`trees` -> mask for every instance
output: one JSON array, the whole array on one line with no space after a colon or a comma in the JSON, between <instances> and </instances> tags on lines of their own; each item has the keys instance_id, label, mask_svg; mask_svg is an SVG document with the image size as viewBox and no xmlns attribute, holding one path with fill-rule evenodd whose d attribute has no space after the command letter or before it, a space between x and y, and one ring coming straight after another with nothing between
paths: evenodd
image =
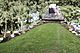
<instances>
[{"instance_id":1,"label":"trees","mask_svg":"<svg viewBox=\"0 0 80 53\"><path fill-rule=\"evenodd\" d=\"M55 3L62 6L63 4L63 6L67 5L80 6L79 2L80 4L79 0L55 0L57 1L53 0L26 0L28 1L24 0L0 0L0 20L3 20L1 21L0 22L0 26L3 26L1 30L4 30L5 28L4 24L5 25L6 22L7 28L6 26L7 30L12 30L10 31L17 30L15 29L21 26L19 25L23 25L19 23L23 23L20 21L26 18L28 22L30 20L28 19L32 19L31 18L29 15L30 12L34 12L38 11L41 17L42 15L46 10L45 10L48 6L49 4L54 3ZM61 10L63 14L66 14L64 16L69 19L71 18L69 17L76 16L70 12L73 11L74 11L75 8L71 7L67 6L69 7L66 7ZM6 11L6 15L5 13Z\"/></svg>"}]
</instances>

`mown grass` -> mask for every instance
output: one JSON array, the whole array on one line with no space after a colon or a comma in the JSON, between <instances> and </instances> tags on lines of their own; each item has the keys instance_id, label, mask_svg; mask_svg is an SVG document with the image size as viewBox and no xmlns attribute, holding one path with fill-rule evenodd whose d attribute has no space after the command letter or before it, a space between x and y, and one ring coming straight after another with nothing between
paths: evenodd
<instances>
[{"instance_id":1,"label":"mown grass","mask_svg":"<svg viewBox=\"0 0 80 53\"><path fill-rule=\"evenodd\" d=\"M0 53L80 53L80 39L76 37L76 36L71 33L66 29L59 24L55 23L47 23L49 24L45 24L37 27L26 33L11 40L5 43L1 43L0 46Z\"/></svg>"}]
</instances>

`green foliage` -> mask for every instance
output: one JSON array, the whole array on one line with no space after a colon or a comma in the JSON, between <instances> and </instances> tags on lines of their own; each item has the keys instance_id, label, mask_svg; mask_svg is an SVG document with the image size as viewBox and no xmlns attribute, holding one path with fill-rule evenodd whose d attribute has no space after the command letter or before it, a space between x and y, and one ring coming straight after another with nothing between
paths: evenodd
<instances>
[{"instance_id":1,"label":"green foliage","mask_svg":"<svg viewBox=\"0 0 80 53\"><path fill-rule=\"evenodd\" d=\"M30 18L27 16L29 14L29 12L36 12L36 11L39 11L39 14L42 16L42 14L47 10L44 10L48 8L49 4L55 3L56 4L61 6L61 11L65 18L66 17L69 21L72 17L74 17L75 15L79 15L79 13L72 13L75 9L80 9L78 8L80 6L80 3L79 0L28 0L26 1L26 0L0 0L0 19L4 21L5 18L8 19L5 21L10 20L12 24L14 21L13 19L15 19L15 18L18 20L19 17L20 19L24 19L24 18ZM4 14L6 12L8 13L6 15ZM2 21L0 22L1 25ZM69 6L69 5L72 5L72 6ZM16 21L20 23L19 21ZM74 6L76 6L75 8ZM66 6L66 5L68 5ZM77 7L78 6L78 7ZM12 25L13 25L13 24ZM10 28L10 27L9 27Z\"/></svg>"},{"instance_id":2,"label":"green foliage","mask_svg":"<svg viewBox=\"0 0 80 53\"><path fill-rule=\"evenodd\" d=\"M77 18L77 16L80 16L80 12L76 11L79 10L80 10L80 8L78 7L71 6L67 5L68 6L60 6L61 10L62 13L65 18L69 21L74 18Z\"/></svg>"}]
</instances>

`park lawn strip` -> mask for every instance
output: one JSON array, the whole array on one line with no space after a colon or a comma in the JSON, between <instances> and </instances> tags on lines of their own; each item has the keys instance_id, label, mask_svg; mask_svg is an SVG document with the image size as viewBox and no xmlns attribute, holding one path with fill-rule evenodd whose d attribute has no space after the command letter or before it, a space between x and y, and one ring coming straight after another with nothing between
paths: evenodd
<instances>
[{"instance_id":1,"label":"park lawn strip","mask_svg":"<svg viewBox=\"0 0 80 53\"><path fill-rule=\"evenodd\" d=\"M24 34L13 39L7 42L3 43L0 44L0 53L6 53L4 52L9 53L80 53L80 39L74 35L62 26L60 24L56 23L46 23L48 24L44 24L33 29Z\"/></svg>"}]
</instances>

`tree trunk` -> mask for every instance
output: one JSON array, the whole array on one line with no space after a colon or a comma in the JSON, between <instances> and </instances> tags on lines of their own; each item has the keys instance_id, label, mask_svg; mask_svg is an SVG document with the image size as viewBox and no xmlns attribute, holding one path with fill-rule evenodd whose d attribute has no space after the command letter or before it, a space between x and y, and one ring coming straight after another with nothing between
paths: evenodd
<instances>
[{"instance_id":1,"label":"tree trunk","mask_svg":"<svg viewBox=\"0 0 80 53\"><path fill-rule=\"evenodd\" d=\"M5 21L5 28L4 39L6 36L7 25L6 18Z\"/></svg>"}]
</instances>

